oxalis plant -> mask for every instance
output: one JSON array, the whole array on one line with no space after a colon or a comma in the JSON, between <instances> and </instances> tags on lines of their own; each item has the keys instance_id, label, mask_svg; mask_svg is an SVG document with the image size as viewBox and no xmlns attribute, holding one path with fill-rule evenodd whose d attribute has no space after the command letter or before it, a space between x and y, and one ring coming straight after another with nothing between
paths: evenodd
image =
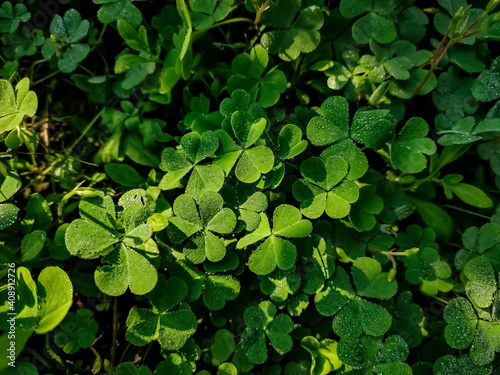
<instances>
[{"instance_id":1,"label":"oxalis plant","mask_svg":"<svg viewBox=\"0 0 500 375\"><path fill-rule=\"evenodd\" d=\"M499 1L442 0L420 3L413 0L180 0L154 1L112 0L74 1L0 0L0 374L231 375L477 375L500 374L500 56L500 13L495 12Z\"/></svg>"}]
</instances>

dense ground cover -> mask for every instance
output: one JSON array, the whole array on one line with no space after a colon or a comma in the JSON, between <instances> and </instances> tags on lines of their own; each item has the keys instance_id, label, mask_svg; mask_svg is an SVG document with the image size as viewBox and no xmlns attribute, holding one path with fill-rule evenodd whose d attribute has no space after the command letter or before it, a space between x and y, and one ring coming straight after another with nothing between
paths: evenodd
<instances>
[{"instance_id":1,"label":"dense ground cover","mask_svg":"<svg viewBox=\"0 0 500 375\"><path fill-rule=\"evenodd\" d=\"M500 375L500 209L500 59L497 54L500 26L499 1L327 0L192 0L162 1L104 0L11 0L0 3L0 374L11 374L324 375L328 374L429 375Z\"/></svg>"}]
</instances>

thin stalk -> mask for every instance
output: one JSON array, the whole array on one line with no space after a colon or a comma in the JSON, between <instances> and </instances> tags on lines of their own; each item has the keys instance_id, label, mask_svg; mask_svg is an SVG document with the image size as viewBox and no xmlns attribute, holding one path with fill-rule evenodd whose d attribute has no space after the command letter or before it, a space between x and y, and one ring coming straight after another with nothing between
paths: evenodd
<instances>
[{"instance_id":1,"label":"thin stalk","mask_svg":"<svg viewBox=\"0 0 500 375\"><path fill-rule=\"evenodd\" d=\"M95 123L102 115L104 111L104 108L96 114L96 115L82 132L80 135L66 151L66 155L68 156L71 152L74 147L78 144L92 127Z\"/></svg>"},{"instance_id":2,"label":"thin stalk","mask_svg":"<svg viewBox=\"0 0 500 375\"><path fill-rule=\"evenodd\" d=\"M113 317L112 338L112 343L110 356L111 358L111 362L115 367L116 365L116 356L117 344L118 328L119 330L118 312L117 308L118 302L118 298L114 296L113 307Z\"/></svg>"},{"instance_id":3,"label":"thin stalk","mask_svg":"<svg viewBox=\"0 0 500 375\"><path fill-rule=\"evenodd\" d=\"M153 342L151 342L146 350L146 351L142 359L143 364L144 363L147 356L151 348L152 348Z\"/></svg>"},{"instance_id":4,"label":"thin stalk","mask_svg":"<svg viewBox=\"0 0 500 375\"><path fill-rule=\"evenodd\" d=\"M456 210L472 215L483 218L487 220L491 219L490 218L489 216L483 215L469 210L454 206L452 205L444 204L441 206Z\"/></svg>"},{"instance_id":5,"label":"thin stalk","mask_svg":"<svg viewBox=\"0 0 500 375\"><path fill-rule=\"evenodd\" d=\"M448 303L449 302L439 297L435 296L434 297L434 298L447 305Z\"/></svg>"},{"instance_id":6,"label":"thin stalk","mask_svg":"<svg viewBox=\"0 0 500 375\"><path fill-rule=\"evenodd\" d=\"M50 356L57 362L58 362L61 366L66 367L65 365L59 356L51 349L49 340L49 336L50 335L46 334L46 349Z\"/></svg>"},{"instance_id":7,"label":"thin stalk","mask_svg":"<svg viewBox=\"0 0 500 375\"><path fill-rule=\"evenodd\" d=\"M430 63L431 66L426 75L414 92L413 96L418 95L423 87L430 77L433 72L438 66L440 62L444 57L449 49L454 45L462 40L475 35L479 33L479 31L473 31L473 30L479 22L483 20L487 13L484 12L472 22L465 32L457 37L452 38L451 37L446 45L445 44L449 37L450 29L448 28L445 33L440 43L433 56L430 60L422 65L424 66Z\"/></svg>"},{"instance_id":8,"label":"thin stalk","mask_svg":"<svg viewBox=\"0 0 500 375\"><path fill-rule=\"evenodd\" d=\"M129 342L123 351L120 357L119 363L122 363L124 361L125 357L126 354L131 345L131 343Z\"/></svg>"},{"instance_id":9,"label":"thin stalk","mask_svg":"<svg viewBox=\"0 0 500 375\"><path fill-rule=\"evenodd\" d=\"M52 367L48 361L38 353L39 352L28 347L26 347L29 353L39 361L40 361L45 368L49 369L53 368Z\"/></svg>"},{"instance_id":10,"label":"thin stalk","mask_svg":"<svg viewBox=\"0 0 500 375\"><path fill-rule=\"evenodd\" d=\"M251 19L243 17L237 17L239 18L235 18L223 21L216 23L209 27L205 29L196 31L192 34L192 39L194 39L199 35L211 29L227 24L235 23L240 22L244 22L255 23Z\"/></svg>"},{"instance_id":11,"label":"thin stalk","mask_svg":"<svg viewBox=\"0 0 500 375\"><path fill-rule=\"evenodd\" d=\"M92 47L90 51L93 51L102 41L102 39L104 35L106 29L108 25L109 24L104 24L103 28L102 28L99 36L97 40L95 45Z\"/></svg>"},{"instance_id":12,"label":"thin stalk","mask_svg":"<svg viewBox=\"0 0 500 375\"><path fill-rule=\"evenodd\" d=\"M51 73L52 74L47 75L43 78L31 84L31 86L34 86L40 83L45 81L46 80L51 78L61 72L58 70L55 71Z\"/></svg>"},{"instance_id":13,"label":"thin stalk","mask_svg":"<svg viewBox=\"0 0 500 375\"><path fill-rule=\"evenodd\" d=\"M79 69L80 68L89 74L93 77L96 75L91 71L82 65L80 64L78 64Z\"/></svg>"}]
</instances>

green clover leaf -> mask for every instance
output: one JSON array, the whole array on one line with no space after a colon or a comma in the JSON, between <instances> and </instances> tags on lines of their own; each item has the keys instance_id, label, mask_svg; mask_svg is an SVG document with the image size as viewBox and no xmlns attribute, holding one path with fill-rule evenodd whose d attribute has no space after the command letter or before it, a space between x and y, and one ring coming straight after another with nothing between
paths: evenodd
<instances>
[{"instance_id":1,"label":"green clover leaf","mask_svg":"<svg viewBox=\"0 0 500 375\"><path fill-rule=\"evenodd\" d=\"M379 109L381 110L368 110L362 111L358 110L353 116L351 128L351 138L356 141L362 143L368 147L376 150L383 147L385 143L393 139L395 122L393 118L388 110Z\"/></svg>"},{"instance_id":2,"label":"green clover leaf","mask_svg":"<svg viewBox=\"0 0 500 375\"><path fill-rule=\"evenodd\" d=\"M493 294L497 289L497 284L493 267L489 261L484 258L478 257L470 260L464 267L463 273L467 280L465 284L465 289L468 297L474 304L481 308L486 308L492 305L493 299Z\"/></svg>"},{"instance_id":3,"label":"green clover leaf","mask_svg":"<svg viewBox=\"0 0 500 375\"><path fill-rule=\"evenodd\" d=\"M43 269L38 276L36 291L37 289L38 313L38 324L35 330L36 333L41 334L51 331L61 322L66 315L73 302L73 287L70 279L66 272L58 267L49 266Z\"/></svg>"},{"instance_id":4,"label":"green clover leaf","mask_svg":"<svg viewBox=\"0 0 500 375\"><path fill-rule=\"evenodd\" d=\"M394 7L393 3L385 2L373 2L365 0L360 1L348 0L341 0L339 7L340 12L344 18L353 18L369 12L353 24L352 29L352 36L358 44L367 44L370 40L374 40L379 43L383 44L387 44L393 41L397 35L396 27L392 20L386 17L390 14Z\"/></svg>"},{"instance_id":5,"label":"green clover leaf","mask_svg":"<svg viewBox=\"0 0 500 375\"><path fill-rule=\"evenodd\" d=\"M164 362L160 362L156 368L155 373L160 374L177 374L181 375L184 374L188 374L188 375L192 374L192 369L191 365L187 362L183 360L183 359L179 354L175 353L171 353L166 356L166 360Z\"/></svg>"},{"instance_id":6,"label":"green clover leaf","mask_svg":"<svg viewBox=\"0 0 500 375\"><path fill-rule=\"evenodd\" d=\"M232 355L236 348L235 339L233 334L231 331L224 329L219 329L216 333L214 338L214 342L210 349L212 354L214 358L222 362L226 361Z\"/></svg>"},{"instance_id":7,"label":"green clover leaf","mask_svg":"<svg viewBox=\"0 0 500 375\"><path fill-rule=\"evenodd\" d=\"M8 288L1 288L0 297L4 302L0 307L0 315L2 316L0 342L6 349L13 338L9 334L10 325L8 319L14 319L16 327L16 334L15 357L20 354L30 336L34 333L45 334L55 329L64 319L73 303L73 285L68 275L61 268L52 266L46 267L40 272L36 284L29 270L22 266L17 268L15 276L15 289L16 293L15 308L15 317L7 313L12 311L11 306L8 301ZM0 371L4 372L9 366L9 358L7 358L0 361Z\"/></svg>"},{"instance_id":8,"label":"green clover leaf","mask_svg":"<svg viewBox=\"0 0 500 375\"><path fill-rule=\"evenodd\" d=\"M381 306L368 301L358 296L352 287L346 272L342 269L337 268L333 277L326 283L326 287L315 295L316 308L321 315L326 316L336 315L333 321L334 332L341 337L358 337L364 332L371 336L381 336L391 328L392 316ZM366 297L383 299L392 297L397 292L397 284L394 280L389 283L386 272L380 272L381 265L372 258L363 257L356 260L353 265L352 272L354 283L359 294Z\"/></svg>"},{"instance_id":9,"label":"green clover leaf","mask_svg":"<svg viewBox=\"0 0 500 375\"><path fill-rule=\"evenodd\" d=\"M467 348L473 341L477 323L477 317L471 304L464 298L460 297L452 300L446 307L443 312L443 316L447 324L444 332L444 336L448 344L454 348L463 349Z\"/></svg>"},{"instance_id":10,"label":"green clover leaf","mask_svg":"<svg viewBox=\"0 0 500 375\"><path fill-rule=\"evenodd\" d=\"M232 9L232 7L234 0L219 0L221 1L213 0L208 1L196 0L190 3L191 10L190 14L193 26L195 29L200 30L207 29L215 23L221 21L226 18Z\"/></svg>"},{"instance_id":11,"label":"green clover leaf","mask_svg":"<svg viewBox=\"0 0 500 375\"><path fill-rule=\"evenodd\" d=\"M393 137L395 124L393 119L388 110L359 110L354 114L351 127L349 125L349 108L346 98L335 96L326 99L319 110L320 116L313 117L309 122L307 126L307 136L313 145L318 146L325 146L345 139L349 137L355 141L360 142L373 149L379 149Z\"/></svg>"},{"instance_id":12,"label":"green clover leaf","mask_svg":"<svg viewBox=\"0 0 500 375\"><path fill-rule=\"evenodd\" d=\"M321 290L324 286L325 281L331 278L335 270L335 260L336 254L332 244L317 232L317 228L316 226L312 234L306 238L304 243L299 245L300 252L299 253L302 259L302 267L301 271L304 273L301 288L305 293L310 295L315 294Z\"/></svg>"},{"instance_id":13,"label":"green clover leaf","mask_svg":"<svg viewBox=\"0 0 500 375\"><path fill-rule=\"evenodd\" d=\"M484 102L490 102L499 98L500 94L498 89L500 86L500 59L496 58L493 62L489 70L485 70L481 72L472 85L471 90L472 94L477 101Z\"/></svg>"},{"instance_id":14,"label":"green clover leaf","mask_svg":"<svg viewBox=\"0 0 500 375\"><path fill-rule=\"evenodd\" d=\"M232 276L226 275L209 275L203 291L203 299L206 306L211 310L220 310L224 308L226 301L235 299L240 292L240 283L238 279Z\"/></svg>"},{"instance_id":15,"label":"green clover leaf","mask_svg":"<svg viewBox=\"0 0 500 375\"><path fill-rule=\"evenodd\" d=\"M484 224L481 228L473 227L467 228L463 234L462 239L464 248L458 251L455 257L455 265L458 270L463 270L468 261L476 257L480 257L488 260L494 268L497 273L500 269L499 253L500 255L500 224L494 222Z\"/></svg>"},{"instance_id":16,"label":"green clover leaf","mask_svg":"<svg viewBox=\"0 0 500 375\"><path fill-rule=\"evenodd\" d=\"M441 113L435 118L435 125L441 131L448 129L455 123L468 115L474 114L478 110L479 105L472 95L471 91L471 87L474 81L473 77L464 77L457 67L451 66L448 70L439 75L436 88L432 96L434 104ZM455 134L458 138L459 133Z\"/></svg>"},{"instance_id":17,"label":"green clover leaf","mask_svg":"<svg viewBox=\"0 0 500 375\"><path fill-rule=\"evenodd\" d=\"M284 271L276 268L272 273L264 276L259 276L260 282L260 288L263 294L270 296L271 300L278 302L282 302L286 301L288 297L295 294L299 290L301 283L301 276L291 270Z\"/></svg>"},{"instance_id":18,"label":"green clover leaf","mask_svg":"<svg viewBox=\"0 0 500 375\"><path fill-rule=\"evenodd\" d=\"M232 123L232 117L235 112L239 111L246 112L247 117L255 122L267 117L267 112L254 100L252 100L251 94L245 90L238 88L231 92L230 97L223 100L220 105L220 113L224 118L221 124L217 124L217 128L221 128L233 138L235 138L234 127Z\"/></svg>"},{"instance_id":19,"label":"green clover leaf","mask_svg":"<svg viewBox=\"0 0 500 375\"><path fill-rule=\"evenodd\" d=\"M349 166L346 160L341 157L332 155L325 160L321 158L314 157L306 160L301 164L300 171L304 178L295 182L293 186L293 192L294 198L301 202L300 207L303 214L307 217L313 219L318 218L325 213L332 218L340 218L345 217L349 213L352 203L356 202L359 196L359 189L353 181L346 179L348 172Z\"/></svg>"},{"instance_id":20,"label":"green clover leaf","mask_svg":"<svg viewBox=\"0 0 500 375\"><path fill-rule=\"evenodd\" d=\"M82 348L87 348L91 346L95 340L98 329L98 324L96 320L92 319L92 312L86 308L80 309L75 313L68 313L68 314L57 328L54 334L54 340L57 346L61 347L66 354L74 354Z\"/></svg>"},{"instance_id":21,"label":"green clover leaf","mask_svg":"<svg viewBox=\"0 0 500 375\"><path fill-rule=\"evenodd\" d=\"M0 133L12 130L22 123L25 117L32 117L35 115L38 105L38 101L37 96L34 91L29 90L30 80L27 78L23 78L16 86L15 93L11 83L5 80L0 80Z\"/></svg>"},{"instance_id":22,"label":"green clover leaf","mask_svg":"<svg viewBox=\"0 0 500 375\"><path fill-rule=\"evenodd\" d=\"M98 19L104 24L108 24L120 19L128 22L134 27L138 27L142 21L142 15L139 9L131 3L135 0L93 0L94 3L101 5L101 6L97 14Z\"/></svg>"},{"instance_id":23,"label":"green clover leaf","mask_svg":"<svg viewBox=\"0 0 500 375\"><path fill-rule=\"evenodd\" d=\"M355 180L364 176L368 169L368 161L365 155L356 145L351 139L346 138L335 143L327 148L321 153L320 157L326 160L331 156L339 156L345 159L349 165L349 170L346 178L350 180Z\"/></svg>"},{"instance_id":24,"label":"green clover leaf","mask_svg":"<svg viewBox=\"0 0 500 375\"><path fill-rule=\"evenodd\" d=\"M238 374L238 370L236 366L234 364L230 363L223 363L223 364L219 366L218 370L217 375L236 375Z\"/></svg>"},{"instance_id":25,"label":"green clover leaf","mask_svg":"<svg viewBox=\"0 0 500 375\"><path fill-rule=\"evenodd\" d=\"M257 120L253 120L251 115L245 112L238 110L231 115L231 125L236 139L239 145L237 145L225 130L218 130L215 132L219 137L222 147L222 152L214 161L213 165L220 166L228 175L236 163L235 174L237 179L245 183L253 183L259 180L262 175L270 172L274 165L274 154L271 149L263 145L252 147L257 141L265 130L266 122L264 118Z\"/></svg>"},{"instance_id":26,"label":"green clover leaf","mask_svg":"<svg viewBox=\"0 0 500 375\"><path fill-rule=\"evenodd\" d=\"M91 259L104 255L109 252L111 247L119 241L119 236L116 228L115 207L110 196L86 197L80 203L79 208L81 219L74 220L70 225L66 233L66 245L70 253L85 259Z\"/></svg>"},{"instance_id":27,"label":"green clover leaf","mask_svg":"<svg viewBox=\"0 0 500 375\"><path fill-rule=\"evenodd\" d=\"M8 1L2 3L0 10L0 33L8 33L12 34L17 30L21 22L27 22L31 17L31 13L28 12L26 6L23 4L19 3L14 6Z\"/></svg>"},{"instance_id":28,"label":"green clover leaf","mask_svg":"<svg viewBox=\"0 0 500 375\"><path fill-rule=\"evenodd\" d=\"M269 9L262 15L262 23L278 29L270 31L263 34L261 40L263 47L267 49L269 53L278 55L283 61L291 61L297 59L301 53L311 53L317 48L321 40L321 35L319 31L323 25L324 19L322 12L319 6L313 5L300 9L300 1L296 0L291 2L282 0L279 0L270 4Z\"/></svg>"},{"instance_id":29,"label":"green clover leaf","mask_svg":"<svg viewBox=\"0 0 500 375\"><path fill-rule=\"evenodd\" d=\"M294 158L303 152L307 148L308 142L302 139L302 130L297 126L292 124L288 124L283 127L280 132L278 136L278 142L279 158L282 160Z\"/></svg>"},{"instance_id":30,"label":"green clover leaf","mask_svg":"<svg viewBox=\"0 0 500 375\"><path fill-rule=\"evenodd\" d=\"M7 228L14 224L17 219L19 211L19 208L14 205L15 204L9 203L3 203L5 204L0 204L0 230L6 229Z\"/></svg>"},{"instance_id":31,"label":"green clover leaf","mask_svg":"<svg viewBox=\"0 0 500 375\"><path fill-rule=\"evenodd\" d=\"M427 161L424 155L433 155L437 150L434 141L426 137L429 131L429 128L425 120L419 117L413 117L407 121L405 125L399 134L397 140L390 145L391 157L391 162L394 168L399 169L406 173L418 173L425 169L427 165Z\"/></svg>"},{"instance_id":32,"label":"green clover leaf","mask_svg":"<svg viewBox=\"0 0 500 375\"><path fill-rule=\"evenodd\" d=\"M397 284L395 281L389 282L387 278L387 273L381 271L381 264L373 258L363 257L357 259L353 262L353 266L351 270L354 283L358 295L369 298L388 299L397 293Z\"/></svg>"},{"instance_id":33,"label":"green clover leaf","mask_svg":"<svg viewBox=\"0 0 500 375\"><path fill-rule=\"evenodd\" d=\"M338 235L339 247L336 248L336 252L343 261L348 263L357 258L366 256L367 252L371 249L376 249L379 251L389 251L394 244L393 237L386 233L379 233L375 228L368 232L360 232L347 230L344 226L343 229ZM383 258L378 258L381 263ZM388 260L386 256L384 260Z\"/></svg>"},{"instance_id":34,"label":"green clover leaf","mask_svg":"<svg viewBox=\"0 0 500 375\"><path fill-rule=\"evenodd\" d=\"M0 202L4 202L15 194L21 188L22 184L21 179L18 174L14 171L8 171L6 175L0 172Z\"/></svg>"},{"instance_id":35,"label":"green clover leaf","mask_svg":"<svg viewBox=\"0 0 500 375\"><path fill-rule=\"evenodd\" d=\"M365 44L372 40L382 44L387 44L392 42L396 38L397 34L396 28L393 21L375 12L370 12L359 19L353 24L352 31L352 35L358 44Z\"/></svg>"},{"instance_id":36,"label":"green clover leaf","mask_svg":"<svg viewBox=\"0 0 500 375\"><path fill-rule=\"evenodd\" d=\"M236 225L236 216L231 209L223 207L224 201L220 195L214 192L208 191L202 195L198 203L199 211L194 200L189 195L185 194L178 196L173 205L173 209L175 216L170 219L170 223L167 228L167 233L170 240L177 245L188 239L190 240L183 246L183 251L187 258L196 264L201 263L206 259L213 262L221 261L224 258L226 251L223 238L217 236L217 234L228 234L232 232Z\"/></svg>"},{"instance_id":37,"label":"green clover leaf","mask_svg":"<svg viewBox=\"0 0 500 375\"><path fill-rule=\"evenodd\" d=\"M220 128L220 125L223 120L223 117L219 111L209 112L210 106L210 101L203 93L198 97L191 98L190 106L191 112L187 113L183 121L185 127L201 134L207 131L214 131Z\"/></svg>"},{"instance_id":38,"label":"green clover leaf","mask_svg":"<svg viewBox=\"0 0 500 375\"><path fill-rule=\"evenodd\" d=\"M45 334L57 327L66 316L73 302L73 286L67 273L58 267L45 267L40 273L37 282L33 280L29 270L24 267L17 267L15 284L16 296L16 313L15 318L7 314L11 307L8 302L7 287L0 291L0 296L4 302L0 309L3 320L0 327L3 332L0 336L0 343L7 345L13 339L9 334L9 327L8 318L15 319L16 335L15 356L19 355L32 333ZM4 371L8 366L9 360L0 360L0 371Z\"/></svg>"},{"instance_id":39,"label":"green clover leaf","mask_svg":"<svg viewBox=\"0 0 500 375\"><path fill-rule=\"evenodd\" d=\"M468 355L464 355L458 358L451 355L446 355L436 360L433 367L434 375L449 375L447 374L466 375L470 374L479 375L490 375L492 370L491 366L487 366L483 367L475 364Z\"/></svg>"},{"instance_id":40,"label":"green clover leaf","mask_svg":"<svg viewBox=\"0 0 500 375\"><path fill-rule=\"evenodd\" d=\"M292 340L289 335L293 329L293 323L290 317L284 314L280 314L276 316L277 310L276 306L268 301L263 301L257 306L251 306L246 309L244 315L244 319L247 326L241 337L239 345L245 352L246 357L253 363L258 364L264 363L267 359L266 336L269 340L271 345L278 353L283 354L289 352L292 348Z\"/></svg>"},{"instance_id":41,"label":"green clover leaf","mask_svg":"<svg viewBox=\"0 0 500 375\"><path fill-rule=\"evenodd\" d=\"M173 277L167 280L163 275L159 275L158 282L154 289L147 295L153 307L151 310L134 306L130 311L126 323L127 327L126 336L127 340L138 346L142 346L147 344L156 339L162 347L167 350L177 350L184 346L189 337L195 333L198 324L196 317L187 304L178 305L187 297L188 291L187 286L181 278Z\"/></svg>"},{"instance_id":42,"label":"green clover leaf","mask_svg":"<svg viewBox=\"0 0 500 375\"><path fill-rule=\"evenodd\" d=\"M337 348L339 359L343 363L358 369L366 369L377 374L384 374L411 375L412 371L409 365L403 362L407 357L409 353L407 345L400 336L388 336L382 345L382 338L378 338L364 335L357 338L342 338L339 342Z\"/></svg>"},{"instance_id":43,"label":"green clover leaf","mask_svg":"<svg viewBox=\"0 0 500 375\"><path fill-rule=\"evenodd\" d=\"M296 246L289 241L280 237L285 237L300 238L308 236L312 230L312 223L308 220L302 219L302 214L298 209L290 205L280 205L275 210L273 214L273 229L271 230L267 216L261 213L261 221L259 227L254 231L241 238L237 244L237 248L244 248L265 238L267 238L250 256L248 263L251 271L259 275L266 275L270 273L277 267L283 270L289 269L294 265L297 255Z\"/></svg>"},{"instance_id":44,"label":"green clover leaf","mask_svg":"<svg viewBox=\"0 0 500 375\"><path fill-rule=\"evenodd\" d=\"M411 284L419 284L422 292L431 295L435 295L440 291L445 292L450 291L453 287L453 283L451 279L451 269L447 262L441 259L438 250L438 246L435 242L436 236L433 230L427 227L423 229L416 225L410 225L404 233L399 233L395 243L403 250L407 250L418 247L419 251L404 257L403 262L406 268L405 273L406 280Z\"/></svg>"},{"instance_id":45,"label":"green clover leaf","mask_svg":"<svg viewBox=\"0 0 500 375\"><path fill-rule=\"evenodd\" d=\"M82 200L79 207L81 219L74 220L66 230L65 239L66 247L71 254L84 259L92 259L105 255L102 261L109 264L98 268L95 272L96 285L104 292L110 295L117 296L123 294L129 287L134 294L145 294L152 290L157 280L157 273L154 259L158 257L159 250L151 237L153 232L151 225L143 223L154 213L155 207L154 199L144 190L137 189L129 191L122 196L118 203L121 210L118 214L119 221L126 231L122 235L118 231L114 204L111 198L103 194L93 197L87 197Z\"/></svg>"},{"instance_id":46,"label":"green clover leaf","mask_svg":"<svg viewBox=\"0 0 500 375\"><path fill-rule=\"evenodd\" d=\"M452 347L458 349L466 349L472 344L470 352L470 358L474 365L484 366L489 364L495 359L495 354L500 348L500 324L496 321L491 322L489 314L485 316L488 320L478 318L472 306L468 300L462 297L458 297L451 301L446 307L443 313L443 317L447 323L444 333L445 341Z\"/></svg>"},{"instance_id":47,"label":"green clover leaf","mask_svg":"<svg viewBox=\"0 0 500 375\"><path fill-rule=\"evenodd\" d=\"M384 203L382 198L375 194L376 190L376 185L365 185L360 189L358 200L354 203L349 212L349 220L357 231L371 231L375 226L377 222L375 216L376 215L381 213L384 208Z\"/></svg>"},{"instance_id":48,"label":"green clover leaf","mask_svg":"<svg viewBox=\"0 0 500 375\"><path fill-rule=\"evenodd\" d=\"M307 137L314 146L325 146L348 137L349 135L349 108L346 98L335 96L326 99L323 103L319 111L320 116L313 117L309 122L307 126Z\"/></svg>"},{"instance_id":49,"label":"green clover leaf","mask_svg":"<svg viewBox=\"0 0 500 375\"><path fill-rule=\"evenodd\" d=\"M59 59L58 64L59 70L65 73L71 73L77 68L78 64L84 60L90 51L89 44L78 43L88 34L90 24L88 20L83 20L79 12L74 9L70 9L62 17L56 14L51 22L50 31L55 40L48 38L42 48L43 57L48 61L55 53ZM64 46L68 48L63 53L59 50Z\"/></svg>"},{"instance_id":50,"label":"green clover leaf","mask_svg":"<svg viewBox=\"0 0 500 375\"><path fill-rule=\"evenodd\" d=\"M2 39L3 44L7 46L4 51L5 57L17 60L24 56L33 56L37 51L37 47L43 45L45 40L44 33L39 29L30 28L27 24L21 27L16 33L4 35Z\"/></svg>"},{"instance_id":51,"label":"green clover leaf","mask_svg":"<svg viewBox=\"0 0 500 375\"><path fill-rule=\"evenodd\" d=\"M159 186L164 190L170 190L181 186L181 181L187 174L191 172L186 188L186 193L198 200L206 190L218 192L224 183L224 172L219 166L213 165L198 165L199 163L215 154L219 146L219 138L211 130L200 134L196 132L191 132L183 136L180 142L182 149L177 151L172 148L165 148L162 153L162 161L160 165L161 169L167 172L160 182Z\"/></svg>"},{"instance_id":52,"label":"green clover leaf","mask_svg":"<svg viewBox=\"0 0 500 375\"><path fill-rule=\"evenodd\" d=\"M419 305L415 303L412 303L412 293L409 291L403 291L398 295L393 308L393 323L389 332L389 334L399 334L406 342L409 347L412 348L418 347L422 341L423 337L422 329L419 325L422 321L424 317L423 312Z\"/></svg>"},{"instance_id":53,"label":"green clover leaf","mask_svg":"<svg viewBox=\"0 0 500 375\"><path fill-rule=\"evenodd\" d=\"M287 86L286 75L280 70L274 70L263 77L262 76L269 62L269 57L266 50L260 46L256 46L250 52L250 54L246 53L239 54L233 61L231 68L233 75L228 79L227 84L230 95L237 89L242 89L249 93L252 102L255 102L263 108L267 108L272 106L278 102L280 95L285 92Z\"/></svg>"},{"instance_id":54,"label":"green clover leaf","mask_svg":"<svg viewBox=\"0 0 500 375\"><path fill-rule=\"evenodd\" d=\"M301 346L307 350L311 355L312 359L310 375L327 375L334 371L339 369L342 365L342 363L339 359L337 353L337 342L330 339L325 339L320 342L315 338L311 336L306 336L301 341Z\"/></svg>"},{"instance_id":55,"label":"green clover leaf","mask_svg":"<svg viewBox=\"0 0 500 375\"><path fill-rule=\"evenodd\" d=\"M274 70L262 77L269 61L269 57L267 52L262 46L256 46L251 50L250 54L246 53L239 54L232 62L231 70L233 74L228 80L228 90L231 95L236 89L242 89L249 93L252 101L264 108L270 107L277 103L281 94L287 89L287 80L285 74L279 70Z\"/></svg>"},{"instance_id":56,"label":"green clover leaf","mask_svg":"<svg viewBox=\"0 0 500 375\"><path fill-rule=\"evenodd\" d=\"M255 188L251 185L242 183L237 181L234 188L232 185L224 185L220 192L223 197L225 202L237 213L238 223L234 231L234 232L238 232L244 229L249 232L255 231L261 222L261 217L260 213L265 211L268 207L268 200L264 193L255 190Z\"/></svg>"}]
</instances>

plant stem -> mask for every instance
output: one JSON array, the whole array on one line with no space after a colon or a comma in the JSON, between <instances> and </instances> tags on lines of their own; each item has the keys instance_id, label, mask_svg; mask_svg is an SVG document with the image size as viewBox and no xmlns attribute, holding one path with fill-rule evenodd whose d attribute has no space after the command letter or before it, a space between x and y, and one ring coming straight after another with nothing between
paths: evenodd
<instances>
[{"instance_id":1,"label":"plant stem","mask_svg":"<svg viewBox=\"0 0 500 375\"><path fill-rule=\"evenodd\" d=\"M445 33L440 43L433 56L430 60L421 66L422 67L430 63L431 66L423 80L420 83L414 92L413 96L418 95L430 77L433 72L438 66L440 62L444 57L449 49L455 44L462 40L475 35L479 33L479 31L473 31L477 24L486 16L486 12L484 12L474 20L463 34L459 35L458 37L450 38L446 46L445 44L449 36L451 30L448 28Z\"/></svg>"},{"instance_id":2,"label":"plant stem","mask_svg":"<svg viewBox=\"0 0 500 375\"><path fill-rule=\"evenodd\" d=\"M103 107L91 121L76 140L71 145L65 152L66 156L69 156L72 150L81 140L91 128L95 123L102 115L104 111Z\"/></svg>"},{"instance_id":3,"label":"plant stem","mask_svg":"<svg viewBox=\"0 0 500 375\"><path fill-rule=\"evenodd\" d=\"M459 211L470 214L470 215L474 215L478 217L485 218L483 219L489 220L490 218L489 216L483 215L469 210L454 206L452 205L444 204L441 206L446 207L452 209L458 210Z\"/></svg>"},{"instance_id":4,"label":"plant stem","mask_svg":"<svg viewBox=\"0 0 500 375\"><path fill-rule=\"evenodd\" d=\"M38 353L39 352L35 350L35 351L28 347L25 348L30 352L31 355L41 362L43 366L48 369L51 369L52 367L47 360Z\"/></svg>"},{"instance_id":5,"label":"plant stem","mask_svg":"<svg viewBox=\"0 0 500 375\"><path fill-rule=\"evenodd\" d=\"M237 17L239 18L235 18L223 21L216 23L209 27L205 29L196 31L192 33L192 39L193 39L202 33L214 28L227 24L241 22L247 22L251 23L255 22L250 19L243 17Z\"/></svg>"},{"instance_id":6,"label":"plant stem","mask_svg":"<svg viewBox=\"0 0 500 375\"><path fill-rule=\"evenodd\" d=\"M31 86L34 86L46 80L51 78L56 75L61 71L57 70L51 73L52 74L47 75L39 80L31 84Z\"/></svg>"},{"instance_id":7,"label":"plant stem","mask_svg":"<svg viewBox=\"0 0 500 375\"><path fill-rule=\"evenodd\" d=\"M115 367L116 365L116 356L117 342L118 328L119 330L118 312L117 308L118 302L118 298L114 296L113 307L113 317L112 338L112 343L110 356L111 358L111 362Z\"/></svg>"},{"instance_id":8,"label":"plant stem","mask_svg":"<svg viewBox=\"0 0 500 375\"><path fill-rule=\"evenodd\" d=\"M49 339L49 334L46 334L46 349L47 351L53 359L61 365L61 366L66 367L65 365L59 356L51 349Z\"/></svg>"},{"instance_id":9,"label":"plant stem","mask_svg":"<svg viewBox=\"0 0 500 375\"><path fill-rule=\"evenodd\" d=\"M434 298L447 305L448 303L449 302L439 297L435 296L434 297Z\"/></svg>"},{"instance_id":10,"label":"plant stem","mask_svg":"<svg viewBox=\"0 0 500 375\"><path fill-rule=\"evenodd\" d=\"M131 343L129 342L123 351L121 356L120 357L119 363L122 363L128 350L131 345Z\"/></svg>"},{"instance_id":11,"label":"plant stem","mask_svg":"<svg viewBox=\"0 0 500 375\"><path fill-rule=\"evenodd\" d=\"M96 75L91 71L82 65L80 64L78 64L79 69L80 68L89 74L93 77Z\"/></svg>"},{"instance_id":12,"label":"plant stem","mask_svg":"<svg viewBox=\"0 0 500 375\"><path fill-rule=\"evenodd\" d=\"M102 39L104 35L106 29L108 25L109 24L104 24L103 28L102 28L99 36L95 44L91 49L90 52L92 52L102 41Z\"/></svg>"},{"instance_id":13,"label":"plant stem","mask_svg":"<svg viewBox=\"0 0 500 375\"><path fill-rule=\"evenodd\" d=\"M146 350L146 351L143 357L142 358L142 362L144 363L147 356L153 344L153 342L151 342Z\"/></svg>"}]
</instances>

